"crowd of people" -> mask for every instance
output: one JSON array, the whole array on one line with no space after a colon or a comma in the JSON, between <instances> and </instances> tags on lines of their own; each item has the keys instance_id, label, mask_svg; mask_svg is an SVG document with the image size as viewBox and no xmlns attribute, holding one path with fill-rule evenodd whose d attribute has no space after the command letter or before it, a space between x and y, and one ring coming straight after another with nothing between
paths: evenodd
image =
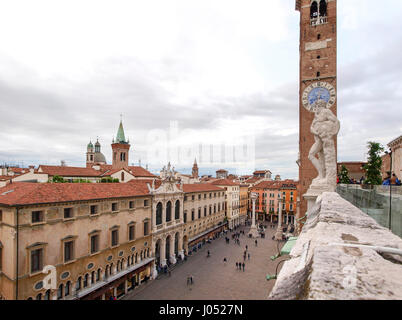
<instances>
[{"instance_id":1,"label":"crowd of people","mask_svg":"<svg viewBox=\"0 0 402 320\"><path fill-rule=\"evenodd\" d=\"M388 172L388 176L384 179L382 184L384 185L401 186L401 182L398 178L394 172L392 175L389 173Z\"/></svg>"}]
</instances>

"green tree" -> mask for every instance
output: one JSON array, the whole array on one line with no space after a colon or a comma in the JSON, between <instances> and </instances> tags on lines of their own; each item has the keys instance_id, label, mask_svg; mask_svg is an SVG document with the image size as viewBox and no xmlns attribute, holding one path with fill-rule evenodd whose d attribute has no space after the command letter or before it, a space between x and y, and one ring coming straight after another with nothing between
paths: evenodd
<instances>
[{"instance_id":1,"label":"green tree","mask_svg":"<svg viewBox=\"0 0 402 320\"><path fill-rule=\"evenodd\" d=\"M368 142L368 163L363 167L366 171L366 175L367 179L365 180L365 184L372 185L381 185L382 183L381 169L382 165L381 153L384 151L384 147L380 143L374 142Z\"/></svg>"},{"instance_id":2,"label":"green tree","mask_svg":"<svg viewBox=\"0 0 402 320\"><path fill-rule=\"evenodd\" d=\"M65 181L63 177L56 175L54 177L53 175L52 182L55 183L65 183Z\"/></svg>"},{"instance_id":3,"label":"green tree","mask_svg":"<svg viewBox=\"0 0 402 320\"><path fill-rule=\"evenodd\" d=\"M342 165L342 166L339 178L340 178L340 183L345 184L350 184L350 179L348 175L349 175L348 169L344 166L346 165Z\"/></svg>"}]
</instances>

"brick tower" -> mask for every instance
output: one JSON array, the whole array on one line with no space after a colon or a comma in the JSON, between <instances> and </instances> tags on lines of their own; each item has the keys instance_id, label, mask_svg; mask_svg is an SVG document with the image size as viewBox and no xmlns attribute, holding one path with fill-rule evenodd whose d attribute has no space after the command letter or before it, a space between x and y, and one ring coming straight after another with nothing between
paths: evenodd
<instances>
[{"instance_id":1,"label":"brick tower","mask_svg":"<svg viewBox=\"0 0 402 320\"><path fill-rule=\"evenodd\" d=\"M128 168L129 158L129 152L130 146L129 141L126 141L123 127L122 122L121 120L119 127L116 139L112 144L113 155L113 159L112 168L115 169Z\"/></svg>"},{"instance_id":2,"label":"brick tower","mask_svg":"<svg viewBox=\"0 0 402 320\"><path fill-rule=\"evenodd\" d=\"M336 92L337 84L337 4L336 0L296 0L296 10L300 12L300 66L299 109L299 182L301 199L300 208L300 216L303 217L307 210L307 201L302 197L307 191L312 181L319 174L309 159L309 152L314 142L314 137L310 131L311 126L314 114L311 110L317 100L325 100L328 108L337 116ZM335 137L335 149L336 151L337 142Z\"/></svg>"},{"instance_id":3,"label":"brick tower","mask_svg":"<svg viewBox=\"0 0 402 320\"><path fill-rule=\"evenodd\" d=\"M195 159L192 169L192 177L194 178L198 178L199 176L198 166L196 160L197 159Z\"/></svg>"}]
</instances>

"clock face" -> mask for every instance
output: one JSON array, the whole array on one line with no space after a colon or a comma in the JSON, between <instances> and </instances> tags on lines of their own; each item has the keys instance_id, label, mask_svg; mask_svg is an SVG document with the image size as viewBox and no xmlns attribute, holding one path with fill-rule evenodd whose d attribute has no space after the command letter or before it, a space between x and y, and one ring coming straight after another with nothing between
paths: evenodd
<instances>
[{"instance_id":1,"label":"clock face","mask_svg":"<svg viewBox=\"0 0 402 320\"><path fill-rule=\"evenodd\" d=\"M315 82L307 87L303 92L302 101L303 106L309 111L312 111L315 106L316 106L317 102L321 100L325 101L326 105L328 109L332 107L335 103L336 99L336 91L334 87L330 84L326 82Z\"/></svg>"}]
</instances>

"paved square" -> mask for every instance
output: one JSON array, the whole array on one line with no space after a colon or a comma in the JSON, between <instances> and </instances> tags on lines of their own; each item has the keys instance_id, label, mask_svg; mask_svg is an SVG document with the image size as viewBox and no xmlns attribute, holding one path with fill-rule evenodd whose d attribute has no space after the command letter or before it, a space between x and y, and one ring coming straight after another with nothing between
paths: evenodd
<instances>
[{"instance_id":1,"label":"paved square","mask_svg":"<svg viewBox=\"0 0 402 320\"><path fill-rule=\"evenodd\" d=\"M262 300L267 298L275 283L275 280L267 281L266 274L274 274L277 264L283 257L271 262L270 256L277 254L277 242L272 240L275 230L267 227L265 239L258 238L258 246L255 246L254 240L247 237L249 227L241 227L240 230L245 230L245 235L240 235L240 246L233 241L229 231L227 235L231 241L227 245L224 236L205 245L172 271L171 276L163 275L157 279L135 290L124 297L125 300L253 300ZM235 264L237 260L243 262L243 253L247 244L251 259L245 261L245 272L237 270ZM194 281L194 285L187 285L187 276L192 274ZM206 258L208 249L211 254L210 258ZM225 265L223 261L225 256L228 260Z\"/></svg>"}]
</instances>

